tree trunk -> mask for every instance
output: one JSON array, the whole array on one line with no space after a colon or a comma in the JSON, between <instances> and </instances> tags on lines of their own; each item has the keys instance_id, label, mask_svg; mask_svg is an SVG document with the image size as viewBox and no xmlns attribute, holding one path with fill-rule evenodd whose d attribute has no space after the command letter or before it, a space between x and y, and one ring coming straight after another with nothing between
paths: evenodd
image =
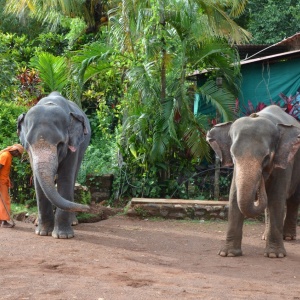
<instances>
[{"instance_id":1,"label":"tree trunk","mask_svg":"<svg viewBox=\"0 0 300 300\"><path fill-rule=\"evenodd\" d=\"M160 24L162 27L162 36L161 40L162 46L161 54L162 52L161 71L161 102L163 102L165 100L166 96L166 61L167 57L166 48L166 44L164 36L165 27L166 23L165 18L163 1L160 1L159 3L160 17Z\"/></svg>"}]
</instances>

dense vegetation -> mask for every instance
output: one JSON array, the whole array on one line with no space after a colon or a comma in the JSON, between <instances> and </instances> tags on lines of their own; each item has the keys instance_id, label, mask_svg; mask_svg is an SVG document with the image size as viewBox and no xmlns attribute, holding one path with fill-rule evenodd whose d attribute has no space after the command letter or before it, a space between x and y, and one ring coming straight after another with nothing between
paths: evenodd
<instances>
[{"instance_id":1,"label":"dense vegetation","mask_svg":"<svg viewBox=\"0 0 300 300\"><path fill-rule=\"evenodd\" d=\"M251 44L274 44L300 31L300 3L296 0L250 0L247 5L244 13L237 21L240 25L248 30L252 33L253 37L251 40Z\"/></svg>"},{"instance_id":2,"label":"dense vegetation","mask_svg":"<svg viewBox=\"0 0 300 300\"><path fill-rule=\"evenodd\" d=\"M13 142L18 142L14 123L19 113L28 109L51 91L56 90L82 107L89 117L92 127L92 139L79 174L80 183L85 184L87 174L114 174L114 192L110 203L132 197L161 197L200 198L204 192L197 182L196 174L201 173L202 165L210 162L210 150L205 141L205 133L213 116L193 114L193 101L195 93L200 93L205 100L216 108L217 115L225 121L234 118L233 110L239 87L240 72L237 64L238 54L233 45L241 43L262 42L273 43L295 33L299 27L299 4L295 1L263 0L264 5L257 1L219 0L212 1L198 0L125 0L121 1L73 0L56 1L28 0L24 1L10 0L0 0L0 4L6 8L1 12L0 35L0 121L2 125L0 144L2 148ZM18 190L14 190L14 199L19 202L32 201L35 192L27 187L31 177L28 162L15 164L15 180L20 183ZM195 70L209 69L214 69L204 86L199 89L186 77ZM216 85L216 78L221 73L223 78L222 90ZM224 185L228 186L228 180L223 177Z\"/></svg>"}]
</instances>

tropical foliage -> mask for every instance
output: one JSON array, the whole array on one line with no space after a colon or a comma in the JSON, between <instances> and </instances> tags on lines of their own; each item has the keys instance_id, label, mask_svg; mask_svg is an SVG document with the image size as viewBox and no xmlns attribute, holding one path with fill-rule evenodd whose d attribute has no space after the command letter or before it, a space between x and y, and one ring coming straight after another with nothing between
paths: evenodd
<instances>
[{"instance_id":1,"label":"tropical foliage","mask_svg":"<svg viewBox=\"0 0 300 300\"><path fill-rule=\"evenodd\" d=\"M194 115L193 102L196 92L208 103L214 106L219 117L226 121L232 119L240 84L239 57L233 46L251 41L250 33L236 24L235 20L249 28L255 25L249 10L250 6L255 17L260 8L253 6L256 1L238 0L216 1L196 0L122 0L74 0L52 1L30 0L0 0L5 9L1 14L3 21L0 25L0 98L7 102L13 101L17 105L25 105L27 109L50 91L57 90L82 107L88 115L92 126L92 140L79 175L80 182L84 184L86 173L115 173L114 197L119 198L136 196L153 197L188 197L187 180L195 175L196 167L210 159L210 151L205 139L205 133L209 125L208 116L203 114ZM189 76L195 71L210 70L206 83L198 90ZM263 0L268 8L265 13L270 13L278 3L274 0ZM221 89L215 82L221 73L223 81ZM15 26L16 16L20 19L19 27ZM253 28L253 33L257 39L261 38ZM289 14L294 16L294 10L290 7ZM270 24L268 33L272 33ZM287 4L286 0L281 5Z\"/></svg>"},{"instance_id":2,"label":"tropical foliage","mask_svg":"<svg viewBox=\"0 0 300 300\"><path fill-rule=\"evenodd\" d=\"M299 96L299 92L297 91L296 95L287 96L282 93L279 94L280 100L276 102L271 102L271 104L277 105L281 107L284 111L299 121L300 121L300 111ZM251 101L248 101L248 106L246 107L242 107L240 111L241 111L243 115L250 115L253 113L259 112L267 106L264 102L259 102L255 107Z\"/></svg>"},{"instance_id":3,"label":"tropical foliage","mask_svg":"<svg viewBox=\"0 0 300 300\"><path fill-rule=\"evenodd\" d=\"M105 11L107 11L107 1L93 0L88 0L84 1L80 0L49 1L37 0L27 0L23 1L13 0L7 0L5 7L7 13L17 14L22 22L26 22L27 16L31 16L32 19L48 24L48 27L54 29L60 26L63 16L73 17L83 17L86 23L88 31L92 31L96 32L102 24L107 22Z\"/></svg>"},{"instance_id":4,"label":"tropical foliage","mask_svg":"<svg viewBox=\"0 0 300 300\"><path fill-rule=\"evenodd\" d=\"M222 2L216 4L209 4L205 1L195 1L188 3L184 1L123 1L123 5L108 12L111 26L111 43L125 58L123 62L127 88L122 101L126 118L123 120L120 143L123 162L123 175L132 185L128 185L129 193L135 192L144 196L160 195L168 197L174 183L178 183L178 177L183 177L192 171L194 164L209 156L209 150L205 141L205 128L207 124L204 116L194 116L191 103L195 92L186 78L191 71L204 66L217 69L224 74L226 88L219 90L214 80L210 80L199 91L205 99L216 107L226 121L233 117L231 108L234 104L237 88L234 84L234 77L238 77L239 71L231 66L237 58L236 53L228 46L229 31L231 42L244 42L250 36L230 20L229 16L223 11ZM238 6L232 6L231 14L238 13ZM235 3L231 0L226 8ZM151 181L153 186L147 186ZM131 103L126 107L124 103Z\"/></svg>"},{"instance_id":5,"label":"tropical foliage","mask_svg":"<svg viewBox=\"0 0 300 300\"><path fill-rule=\"evenodd\" d=\"M253 35L252 44L274 44L288 37L293 35L300 30L300 17L299 13L300 9L300 3L296 0L251 0L248 4L243 15L237 22L242 26L250 31Z\"/></svg>"}]
</instances>

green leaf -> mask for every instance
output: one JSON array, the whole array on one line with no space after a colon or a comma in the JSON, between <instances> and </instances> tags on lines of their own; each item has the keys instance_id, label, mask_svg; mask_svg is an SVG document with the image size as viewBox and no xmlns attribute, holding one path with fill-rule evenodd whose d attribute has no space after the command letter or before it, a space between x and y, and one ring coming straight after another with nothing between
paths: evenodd
<instances>
[{"instance_id":1,"label":"green leaf","mask_svg":"<svg viewBox=\"0 0 300 300\"><path fill-rule=\"evenodd\" d=\"M39 71L39 75L42 80L45 90L48 92L56 91L61 92L68 82L68 70L67 61L65 57L57 57L49 53L45 52L41 52L31 59L30 64L31 66Z\"/></svg>"}]
</instances>

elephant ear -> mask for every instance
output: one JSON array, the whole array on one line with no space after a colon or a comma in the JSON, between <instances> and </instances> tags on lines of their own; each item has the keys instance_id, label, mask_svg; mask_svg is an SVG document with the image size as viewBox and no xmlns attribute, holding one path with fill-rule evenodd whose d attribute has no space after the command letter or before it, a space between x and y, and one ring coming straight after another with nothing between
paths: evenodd
<instances>
[{"instance_id":1,"label":"elephant ear","mask_svg":"<svg viewBox=\"0 0 300 300\"><path fill-rule=\"evenodd\" d=\"M69 146L68 144L69 149L73 152L75 152L80 144L84 141L85 135L88 134L88 130L87 130L85 118L82 115L71 112L70 114L71 120L68 130L69 134Z\"/></svg>"},{"instance_id":2,"label":"elephant ear","mask_svg":"<svg viewBox=\"0 0 300 300\"><path fill-rule=\"evenodd\" d=\"M228 122L226 123L222 123L215 126L207 133L206 141L207 139L207 141L220 159L221 160L222 166L231 166L234 164L233 163L230 152L231 142L232 144L231 139L229 135L229 131L232 124L232 122Z\"/></svg>"},{"instance_id":3,"label":"elephant ear","mask_svg":"<svg viewBox=\"0 0 300 300\"><path fill-rule=\"evenodd\" d=\"M27 147L26 143L26 139L24 133L24 131L22 131L22 125L24 122L26 113L23 113L18 117L17 122L17 134L21 143L25 148Z\"/></svg>"},{"instance_id":4,"label":"elephant ear","mask_svg":"<svg viewBox=\"0 0 300 300\"><path fill-rule=\"evenodd\" d=\"M279 142L277 146L277 150L274 157L274 167L278 167L284 169L287 167L288 163L292 160L299 149L300 145L300 128L297 127L292 125L281 124L277 124L280 133L280 137Z\"/></svg>"},{"instance_id":5,"label":"elephant ear","mask_svg":"<svg viewBox=\"0 0 300 300\"><path fill-rule=\"evenodd\" d=\"M17 122L17 132L18 136L20 136L21 130L21 124L24 120L26 113L23 113L18 117Z\"/></svg>"}]
</instances>

